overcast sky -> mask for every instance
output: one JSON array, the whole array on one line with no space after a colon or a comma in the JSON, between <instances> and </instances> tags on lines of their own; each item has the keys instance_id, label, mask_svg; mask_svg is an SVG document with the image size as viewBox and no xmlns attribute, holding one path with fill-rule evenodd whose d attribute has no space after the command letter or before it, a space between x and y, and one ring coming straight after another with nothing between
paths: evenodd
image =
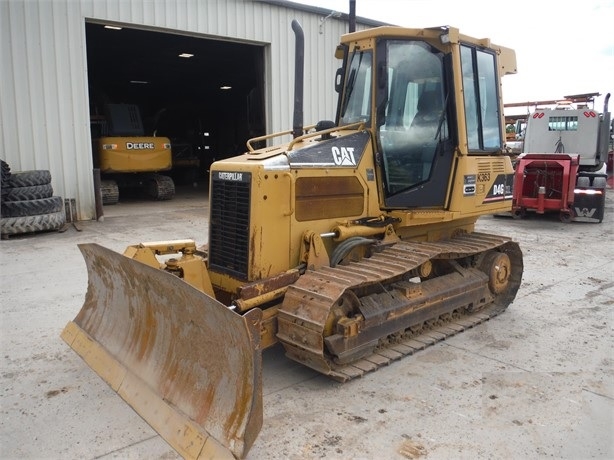
<instances>
[{"instance_id":1,"label":"overcast sky","mask_svg":"<svg viewBox=\"0 0 614 460\"><path fill-rule=\"evenodd\" d=\"M610 113L614 104L614 0L513 0L508 2L488 0L356 0L356 15L397 25L415 28L449 25L459 28L462 33L480 38L487 37L494 43L514 49L517 57L518 73L504 78L503 83L504 99L505 103L558 99L568 95L597 92L602 93L595 106L600 112L603 108L603 99L606 93L613 93L609 108ZM349 14L349 0L292 0L297 2L321 7Z\"/></svg>"}]
</instances>

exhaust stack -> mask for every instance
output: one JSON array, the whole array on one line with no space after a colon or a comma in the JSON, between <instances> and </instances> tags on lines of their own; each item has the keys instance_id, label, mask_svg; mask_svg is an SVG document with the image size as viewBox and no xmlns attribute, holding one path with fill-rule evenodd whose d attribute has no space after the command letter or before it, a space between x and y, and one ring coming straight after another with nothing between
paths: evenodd
<instances>
[{"instance_id":1,"label":"exhaust stack","mask_svg":"<svg viewBox=\"0 0 614 460\"><path fill-rule=\"evenodd\" d=\"M297 20L293 20L291 26L295 34L295 79L294 100L293 135L293 139L303 135L303 106L304 66L304 37L303 30L300 24Z\"/></svg>"}]
</instances>

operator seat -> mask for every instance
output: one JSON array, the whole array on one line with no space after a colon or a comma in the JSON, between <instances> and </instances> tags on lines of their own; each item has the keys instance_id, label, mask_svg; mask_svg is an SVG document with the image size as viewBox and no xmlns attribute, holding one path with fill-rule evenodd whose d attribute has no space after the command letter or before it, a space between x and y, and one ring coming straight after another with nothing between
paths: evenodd
<instances>
[{"instance_id":1,"label":"operator seat","mask_svg":"<svg viewBox=\"0 0 614 460\"><path fill-rule=\"evenodd\" d=\"M417 108L417 112L411 124L410 129L416 130L423 129L432 129L434 138L439 120L443 107L442 108L441 92L437 90L429 90L423 92L418 101Z\"/></svg>"},{"instance_id":2,"label":"operator seat","mask_svg":"<svg viewBox=\"0 0 614 460\"><path fill-rule=\"evenodd\" d=\"M409 136L412 147L410 153L413 162L418 166L422 168L420 175L422 180L426 180L430 174L431 167L433 162L438 142L436 138L439 125L443 110L441 91L437 90L427 90L420 96L417 107L417 112L411 123L409 130Z\"/></svg>"}]
</instances>

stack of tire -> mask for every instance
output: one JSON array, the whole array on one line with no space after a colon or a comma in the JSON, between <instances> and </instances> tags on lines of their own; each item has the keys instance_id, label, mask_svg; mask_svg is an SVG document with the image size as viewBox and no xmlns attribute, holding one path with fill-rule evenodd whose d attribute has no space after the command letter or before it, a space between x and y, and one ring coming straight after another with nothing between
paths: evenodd
<instances>
[{"instance_id":1,"label":"stack of tire","mask_svg":"<svg viewBox=\"0 0 614 460\"><path fill-rule=\"evenodd\" d=\"M58 230L66 224L66 216L62 197L53 195L50 170L35 170L16 172L11 172L8 164L1 159L1 194L0 235L4 236L54 230Z\"/></svg>"}]
</instances>

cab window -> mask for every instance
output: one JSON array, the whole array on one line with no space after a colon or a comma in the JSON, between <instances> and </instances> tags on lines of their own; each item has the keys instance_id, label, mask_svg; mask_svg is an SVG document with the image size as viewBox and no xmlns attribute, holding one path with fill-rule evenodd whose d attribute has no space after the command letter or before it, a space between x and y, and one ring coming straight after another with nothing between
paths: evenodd
<instances>
[{"instance_id":1,"label":"cab window","mask_svg":"<svg viewBox=\"0 0 614 460\"><path fill-rule=\"evenodd\" d=\"M372 53L368 51L359 51L352 54L341 113L341 124L348 124L358 122L369 122L371 117L371 79Z\"/></svg>"},{"instance_id":2,"label":"cab window","mask_svg":"<svg viewBox=\"0 0 614 460\"><path fill-rule=\"evenodd\" d=\"M502 136L500 124L500 111L498 101L496 70L496 62L494 54L464 45L461 48L461 62L462 68L467 139L469 152L498 151L502 145Z\"/></svg>"}]
</instances>

